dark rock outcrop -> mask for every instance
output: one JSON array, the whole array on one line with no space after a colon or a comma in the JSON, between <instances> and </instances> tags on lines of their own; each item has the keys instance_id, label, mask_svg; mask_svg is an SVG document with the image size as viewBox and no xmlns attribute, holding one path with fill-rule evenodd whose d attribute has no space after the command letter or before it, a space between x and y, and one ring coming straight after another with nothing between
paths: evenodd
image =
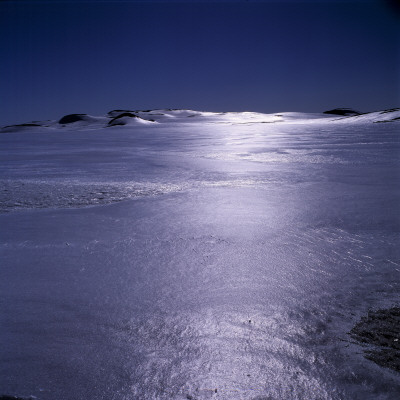
<instances>
[{"instance_id":1,"label":"dark rock outcrop","mask_svg":"<svg viewBox=\"0 0 400 400\"><path fill-rule=\"evenodd\" d=\"M84 121L87 114L68 114L70 115L66 115L59 120L59 124L68 124L80 121Z\"/></svg>"},{"instance_id":2,"label":"dark rock outcrop","mask_svg":"<svg viewBox=\"0 0 400 400\"><path fill-rule=\"evenodd\" d=\"M40 124L32 123L22 123L24 124L8 125L3 127L3 128L7 128L22 127L37 127L41 126Z\"/></svg>"},{"instance_id":3,"label":"dark rock outcrop","mask_svg":"<svg viewBox=\"0 0 400 400\"><path fill-rule=\"evenodd\" d=\"M362 318L353 328L350 332L351 337L364 344L371 345L365 351L365 357L370 360L381 366L393 369L394 370L400 372L400 307L391 307L393 308L374 311L370 311L367 316Z\"/></svg>"},{"instance_id":4,"label":"dark rock outcrop","mask_svg":"<svg viewBox=\"0 0 400 400\"><path fill-rule=\"evenodd\" d=\"M132 112L134 111L130 110L114 109L116 110L112 110L107 113L108 116L113 118L118 116L123 113L134 113Z\"/></svg>"},{"instance_id":5,"label":"dark rock outcrop","mask_svg":"<svg viewBox=\"0 0 400 400\"><path fill-rule=\"evenodd\" d=\"M362 114L362 113L359 112L348 108L335 108L337 109L327 110L329 111L324 111L324 114L329 114L343 116L354 116Z\"/></svg>"},{"instance_id":6,"label":"dark rock outcrop","mask_svg":"<svg viewBox=\"0 0 400 400\"><path fill-rule=\"evenodd\" d=\"M391 108L393 109L389 109L381 111L380 114L384 114L393 112L400 111L400 108Z\"/></svg>"},{"instance_id":7,"label":"dark rock outcrop","mask_svg":"<svg viewBox=\"0 0 400 400\"><path fill-rule=\"evenodd\" d=\"M1 127L0 128L0 132L3 133L8 133L25 131L30 129L31 128L35 128L45 126L47 125L43 125L35 123L22 123L24 124L9 125Z\"/></svg>"},{"instance_id":8,"label":"dark rock outcrop","mask_svg":"<svg viewBox=\"0 0 400 400\"><path fill-rule=\"evenodd\" d=\"M374 121L374 123L384 123L398 121L400 120L400 117L396 117L396 118L386 120L378 121Z\"/></svg>"},{"instance_id":9,"label":"dark rock outcrop","mask_svg":"<svg viewBox=\"0 0 400 400\"><path fill-rule=\"evenodd\" d=\"M124 112L110 120L108 124L109 126L124 125L126 124L126 122L121 120L122 121L119 121L120 119L125 117L134 118L141 118L135 114L134 114L131 112Z\"/></svg>"}]
</instances>

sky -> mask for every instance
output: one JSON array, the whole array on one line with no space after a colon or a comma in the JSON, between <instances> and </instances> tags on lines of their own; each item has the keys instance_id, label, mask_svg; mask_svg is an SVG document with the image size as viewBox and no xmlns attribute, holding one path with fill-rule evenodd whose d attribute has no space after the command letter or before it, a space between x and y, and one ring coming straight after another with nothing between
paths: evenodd
<instances>
[{"instance_id":1,"label":"sky","mask_svg":"<svg viewBox=\"0 0 400 400\"><path fill-rule=\"evenodd\" d=\"M268 113L288 111L319 112L338 107L348 107L364 112L398 107L400 103L400 9L394 7L396 1L382 0L345 1L334 0L284 1L251 0L223 1L60 1L14 1L2 0L0 6L0 125L59 118L70 113L101 115L112 109L134 109L179 108L212 111L255 111Z\"/></svg>"}]
</instances>

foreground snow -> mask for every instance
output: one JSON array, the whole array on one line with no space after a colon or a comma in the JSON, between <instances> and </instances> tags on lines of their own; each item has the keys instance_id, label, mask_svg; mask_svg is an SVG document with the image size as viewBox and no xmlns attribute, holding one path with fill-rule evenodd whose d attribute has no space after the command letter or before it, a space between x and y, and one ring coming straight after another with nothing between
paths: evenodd
<instances>
[{"instance_id":1,"label":"foreground snow","mask_svg":"<svg viewBox=\"0 0 400 400\"><path fill-rule=\"evenodd\" d=\"M65 125L56 121L39 124L48 126L6 128L0 136L1 176L0 208L1 240L0 297L2 305L1 337L4 345L0 351L0 393L47 400L80 399L350 399L399 399L400 375L363 357L363 349L348 334L370 308L389 308L399 303L400 269L399 157L400 149L398 110L345 117L322 114L282 113L271 115L255 113L208 113L186 110L118 111L103 117L85 117ZM110 125L112 120L126 125Z\"/></svg>"}]
</instances>

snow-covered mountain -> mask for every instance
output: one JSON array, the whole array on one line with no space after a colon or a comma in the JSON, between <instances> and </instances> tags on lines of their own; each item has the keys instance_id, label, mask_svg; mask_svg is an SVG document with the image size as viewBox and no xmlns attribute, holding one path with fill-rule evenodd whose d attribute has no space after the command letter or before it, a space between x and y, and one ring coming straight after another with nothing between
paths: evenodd
<instances>
[{"instance_id":1,"label":"snow-covered mountain","mask_svg":"<svg viewBox=\"0 0 400 400\"><path fill-rule=\"evenodd\" d=\"M42 128L69 130L82 130L115 127L129 127L169 123L200 123L223 124L238 124L285 123L318 122L329 123L333 122L350 123L372 122L372 123L400 121L400 108L395 108L376 112L362 113L348 109L340 108L320 113L285 112L270 114L251 112L209 112L179 109L132 110L112 110L104 116L94 116L86 114L68 114L58 120L38 121L23 124L3 126L0 132L12 132Z\"/></svg>"}]
</instances>

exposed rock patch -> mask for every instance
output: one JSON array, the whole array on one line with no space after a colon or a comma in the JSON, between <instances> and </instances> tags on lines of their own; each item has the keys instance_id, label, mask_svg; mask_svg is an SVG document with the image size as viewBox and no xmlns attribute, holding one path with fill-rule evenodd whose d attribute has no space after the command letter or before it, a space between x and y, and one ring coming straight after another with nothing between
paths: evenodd
<instances>
[{"instance_id":1,"label":"exposed rock patch","mask_svg":"<svg viewBox=\"0 0 400 400\"><path fill-rule=\"evenodd\" d=\"M125 117L132 118L141 118L138 116L130 112L125 112L115 117L111 120L109 121L108 125L111 126L126 125L127 121L127 118Z\"/></svg>"},{"instance_id":2,"label":"exposed rock patch","mask_svg":"<svg viewBox=\"0 0 400 400\"><path fill-rule=\"evenodd\" d=\"M380 112L382 114L389 113L393 112L400 111L400 108L394 108L390 109L387 109Z\"/></svg>"},{"instance_id":3,"label":"exposed rock patch","mask_svg":"<svg viewBox=\"0 0 400 400\"><path fill-rule=\"evenodd\" d=\"M400 119L400 117L397 117L392 119L379 121L374 121L374 123L383 123L390 122L399 121Z\"/></svg>"},{"instance_id":4,"label":"exposed rock patch","mask_svg":"<svg viewBox=\"0 0 400 400\"><path fill-rule=\"evenodd\" d=\"M37 127L42 125L35 123L22 123L24 124L19 124L6 126L3 128L16 127Z\"/></svg>"},{"instance_id":5,"label":"exposed rock patch","mask_svg":"<svg viewBox=\"0 0 400 400\"><path fill-rule=\"evenodd\" d=\"M82 121L86 120L86 114L68 114L70 115L66 115L59 120L59 124L68 124L80 121Z\"/></svg>"},{"instance_id":6,"label":"exposed rock patch","mask_svg":"<svg viewBox=\"0 0 400 400\"><path fill-rule=\"evenodd\" d=\"M139 122L154 122L154 120L152 119L145 119L131 112L125 112L115 117L109 121L108 126L118 126L125 125L129 124L132 120L136 120Z\"/></svg>"},{"instance_id":7,"label":"exposed rock patch","mask_svg":"<svg viewBox=\"0 0 400 400\"><path fill-rule=\"evenodd\" d=\"M132 112L134 111L130 110L114 109L116 110L112 110L107 113L107 116L114 118L122 114L123 113L134 113Z\"/></svg>"},{"instance_id":8,"label":"exposed rock patch","mask_svg":"<svg viewBox=\"0 0 400 400\"><path fill-rule=\"evenodd\" d=\"M350 332L351 337L362 343L371 346L365 350L365 357L370 360L381 366L393 369L394 370L400 372L400 307L393 307L393 308L374 311L370 311L367 316L362 318L354 327Z\"/></svg>"},{"instance_id":9,"label":"exposed rock patch","mask_svg":"<svg viewBox=\"0 0 400 400\"><path fill-rule=\"evenodd\" d=\"M16 132L28 129L30 128L41 127L42 125L35 123L24 123L22 124L8 125L1 128L0 131L5 133L8 132Z\"/></svg>"},{"instance_id":10,"label":"exposed rock patch","mask_svg":"<svg viewBox=\"0 0 400 400\"><path fill-rule=\"evenodd\" d=\"M328 114L344 116L353 116L363 114L359 112L348 108L335 108L337 109L327 110L329 111L324 111L324 114Z\"/></svg>"}]
</instances>

